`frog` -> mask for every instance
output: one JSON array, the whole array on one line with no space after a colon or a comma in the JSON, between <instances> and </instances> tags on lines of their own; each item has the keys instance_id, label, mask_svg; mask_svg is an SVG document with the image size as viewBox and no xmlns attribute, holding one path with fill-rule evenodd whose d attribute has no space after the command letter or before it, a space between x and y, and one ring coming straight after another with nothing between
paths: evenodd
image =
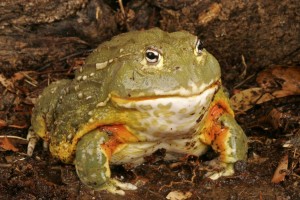
<instances>
[{"instance_id":1,"label":"frog","mask_svg":"<svg viewBox=\"0 0 300 200\"><path fill-rule=\"evenodd\" d=\"M28 136L28 155L32 155L36 143L41 138L49 149L52 156L68 164L74 164L78 176L81 182L97 191L104 190L114 194L124 195L126 190L137 190L136 186L131 183L125 183L111 176L111 165L127 165L136 166L144 163L145 159L160 149L164 149L166 153L164 157L165 161L175 161L191 156L203 156L210 148L219 155L212 160L217 169L207 173L207 177L214 180L224 176L234 175L234 163L247 159L247 137L241 127L237 122L221 82L221 68L216 58L205 49L202 41L196 36L186 31L166 32L158 28L153 28L148 30L127 32L116 36L98 46L87 58L84 65L76 70L74 79L64 79L52 83L44 89L32 111L31 126Z\"/></svg>"}]
</instances>

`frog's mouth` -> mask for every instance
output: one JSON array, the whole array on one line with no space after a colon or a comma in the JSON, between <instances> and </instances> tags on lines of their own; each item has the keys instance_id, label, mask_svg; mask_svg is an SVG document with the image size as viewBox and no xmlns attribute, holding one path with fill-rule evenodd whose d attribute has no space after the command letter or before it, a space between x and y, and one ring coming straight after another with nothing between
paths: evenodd
<instances>
[{"instance_id":1,"label":"frog's mouth","mask_svg":"<svg viewBox=\"0 0 300 200\"><path fill-rule=\"evenodd\" d=\"M131 106L128 107L128 104L134 104L138 102L151 101L158 101L164 99L166 99L163 101L167 101L176 98L182 99L183 102L186 98L187 99L199 96L205 96L206 91L215 91L219 88L221 84L221 80L219 80L205 87L196 88L194 87L189 90L180 88L180 89L168 92L164 92L156 90L155 91L155 95L149 96L129 97L127 98L121 97L117 95L111 94L110 97L111 101L115 103L119 106L121 107L125 107L130 108Z\"/></svg>"}]
</instances>

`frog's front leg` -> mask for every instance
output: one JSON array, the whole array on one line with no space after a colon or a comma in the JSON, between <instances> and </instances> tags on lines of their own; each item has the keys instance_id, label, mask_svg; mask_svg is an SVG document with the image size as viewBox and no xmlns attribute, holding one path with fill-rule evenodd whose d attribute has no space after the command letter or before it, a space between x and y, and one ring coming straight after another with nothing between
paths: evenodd
<instances>
[{"instance_id":1,"label":"frog's front leg","mask_svg":"<svg viewBox=\"0 0 300 200\"><path fill-rule=\"evenodd\" d=\"M28 143L27 150L27 154L28 156L32 156L34 150L37 143L40 139L40 138L34 131L32 127L33 126L31 126L28 131L27 137ZM44 150L48 150L48 142L44 140L43 143L43 148Z\"/></svg>"},{"instance_id":2,"label":"frog's front leg","mask_svg":"<svg viewBox=\"0 0 300 200\"><path fill-rule=\"evenodd\" d=\"M215 98L215 99L210 108L208 114L204 123L201 127L201 133L200 137L201 141L211 146L213 150L219 153L219 157L215 160L210 163L217 164L221 166L224 170L209 173L208 176L212 179L216 179L222 176L231 176L234 172L234 163L240 160L246 160L248 147L247 146L247 138L241 127L239 126L234 118L233 110L230 108L228 100L223 91L219 91Z\"/></svg>"},{"instance_id":3,"label":"frog's front leg","mask_svg":"<svg viewBox=\"0 0 300 200\"><path fill-rule=\"evenodd\" d=\"M96 190L106 190L112 193L117 194L123 195L126 193L122 190L134 190L138 188L132 184L128 183L123 183L115 179L111 179L111 173L109 163L110 158L110 154L109 149L103 148L104 144L110 140L107 133L99 129L98 129L88 133L82 137L78 144L76 149L76 153L75 164L77 173L81 181L85 184L91 187Z\"/></svg>"}]
</instances>

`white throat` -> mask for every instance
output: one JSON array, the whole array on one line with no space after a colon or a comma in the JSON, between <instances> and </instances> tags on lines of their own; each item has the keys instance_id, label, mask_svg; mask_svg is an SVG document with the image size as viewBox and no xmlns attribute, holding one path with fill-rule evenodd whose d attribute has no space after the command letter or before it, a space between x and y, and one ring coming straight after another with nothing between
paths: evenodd
<instances>
[{"instance_id":1,"label":"white throat","mask_svg":"<svg viewBox=\"0 0 300 200\"><path fill-rule=\"evenodd\" d=\"M147 139L147 141L158 139L169 139L174 138L175 135L184 137L184 136L192 134L196 127L205 115L215 93L218 88L218 84L212 87L205 90L201 94L187 97L165 97L145 100L135 101L118 104L119 106L127 108L135 109L139 111L138 119L134 120L138 122L138 126L127 127L132 131L141 136Z\"/></svg>"}]
</instances>

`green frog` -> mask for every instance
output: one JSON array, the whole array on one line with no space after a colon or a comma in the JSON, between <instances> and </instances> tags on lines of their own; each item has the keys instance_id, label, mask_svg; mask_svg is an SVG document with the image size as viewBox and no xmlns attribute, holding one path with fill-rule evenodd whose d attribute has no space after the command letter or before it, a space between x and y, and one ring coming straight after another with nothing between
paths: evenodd
<instances>
[{"instance_id":1,"label":"green frog","mask_svg":"<svg viewBox=\"0 0 300 200\"><path fill-rule=\"evenodd\" d=\"M83 183L97 190L106 190L112 193L124 194L124 190L133 190L137 187L130 183L124 183L111 177L110 165L117 165L128 164L137 165L143 163L145 158L159 149L166 149L165 160L177 160L189 155L199 156L205 153L209 146L220 155L214 163L223 169L212 172L208 175L211 179L232 175L234 171L233 166L235 162L246 159L247 149L247 139L243 131L234 118L234 113L230 107L228 98L224 93L221 83L221 76L219 63L208 51L203 48L203 43L195 36L185 31L169 33L156 28L144 31L134 31L118 35L109 41L103 43L91 53L83 67L77 70L73 80L60 80L49 85L43 92L36 104L32 114L32 126L28 136L29 143L28 154L32 155L35 144L39 138L43 139L45 144L48 144L51 154L65 163L70 163L75 165L78 176Z\"/></svg>"}]
</instances>

